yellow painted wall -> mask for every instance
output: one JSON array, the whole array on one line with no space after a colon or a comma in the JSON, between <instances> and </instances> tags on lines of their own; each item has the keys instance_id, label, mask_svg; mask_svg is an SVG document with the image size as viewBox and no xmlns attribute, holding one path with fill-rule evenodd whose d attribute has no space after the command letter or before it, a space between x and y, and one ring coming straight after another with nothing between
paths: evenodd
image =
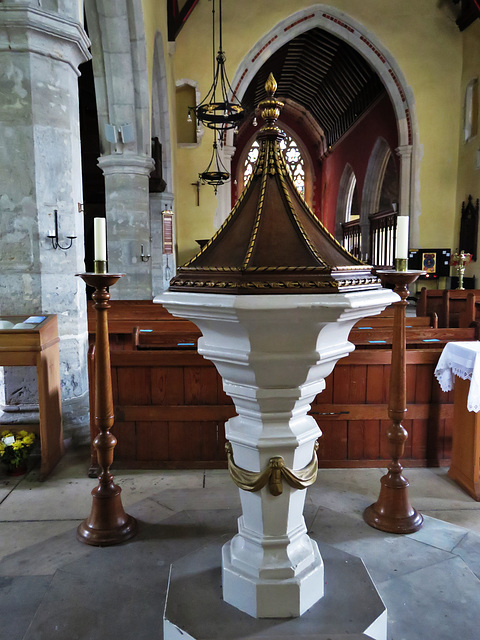
<instances>
[{"instance_id":1,"label":"yellow painted wall","mask_svg":"<svg viewBox=\"0 0 480 640\"><path fill-rule=\"evenodd\" d=\"M455 214L455 230L454 241L452 245L454 249L458 247L462 202L466 200L471 194L474 201L480 197L480 168L477 168L477 154L480 148L479 117L477 112L477 135L464 142L463 129L463 115L465 91L468 84L471 80L478 78L480 83L480 21L476 21L462 33L463 49L463 71L461 81L461 92L460 99L461 115L459 135L459 165ZM477 279L476 286L480 286L480 255L476 262L472 262L466 269L466 276L475 275ZM477 253L480 248L480 245L477 240Z\"/></svg>"},{"instance_id":2,"label":"yellow painted wall","mask_svg":"<svg viewBox=\"0 0 480 640\"><path fill-rule=\"evenodd\" d=\"M175 112L175 86L174 49L168 44L167 11L166 0L142 0L145 27L146 49L149 89L151 98L152 86L153 62L155 39L158 32L162 37L164 61L166 70L168 90L168 99L170 118L170 125L172 156L172 168L174 181L176 172L176 119L173 115ZM175 191L175 185L167 185L168 191ZM153 101L150 98L150 110Z\"/></svg>"},{"instance_id":3,"label":"yellow painted wall","mask_svg":"<svg viewBox=\"0 0 480 640\"><path fill-rule=\"evenodd\" d=\"M386 3L379 0L335 0L329 4L361 23L377 39L396 62L413 93L418 123L419 150L421 154L418 193L418 243L422 247L454 246L455 220L458 199L457 180L462 97L461 93L463 56L462 35L458 29L450 3L439 4L436 0L397 0ZM176 148L176 190L177 234L180 264L197 251L196 239L209 237L214 233L215 196L211 187L201 186L200 207L196 206L195 188L191 184L208 164L211 152L212 134L208 130L197 148ZM279 22L301 9L313 4L299 0L277 0L273 2L260 2L256 0L223 0L224 47L227 55L226 69L231 81L249 50ZM211 84L212 75L211 22L211 2L200 0L176 41L173 70L176 79L186 78L197 82L203 99ZM156 0L143 0L148 43L154 31L151 22L161 18L164 29L166 24L165 9L159 10ZM475 35L468 36L479 40L478 30L475 25ZM176 129L172 121L172 133Z\"/></svg>"}]
</instances>

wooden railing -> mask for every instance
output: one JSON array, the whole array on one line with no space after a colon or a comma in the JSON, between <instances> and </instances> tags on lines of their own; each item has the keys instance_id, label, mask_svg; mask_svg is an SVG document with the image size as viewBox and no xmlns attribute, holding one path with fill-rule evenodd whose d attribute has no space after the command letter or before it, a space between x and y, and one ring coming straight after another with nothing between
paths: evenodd
<instances>
[{"instance_id":1,"label":"wooden railing","mask_svg":"<svg viewBox=\"0 0 480 640\"><path fill-rule=\"evenodd\" d=\"M370 252L369 250L371 264L375 266L393 266L395 257L396 221L397 217L397 213L390 211L373 214L369 216L370 226Z\"/></svg>"},{"instance_id":2,"label":"wooden railing","mask_svg":"<svg viewBox=\"0 0 480 640\"><path fill-rule=\"evenodd\" d=\"M360 258L361 252L361 228L358 219L356 219L348 222L342 223L343 239L343 246L353 255Z\"/></svg>"}]
</instances>

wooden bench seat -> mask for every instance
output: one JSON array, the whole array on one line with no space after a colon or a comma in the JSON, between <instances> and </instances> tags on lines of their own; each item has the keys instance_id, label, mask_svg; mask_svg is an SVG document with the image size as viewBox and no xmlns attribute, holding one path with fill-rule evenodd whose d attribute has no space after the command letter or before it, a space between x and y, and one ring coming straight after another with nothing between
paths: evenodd
<instances>
[{"instance_id":1,"label":"wooden bench seat","mask_svg":"<svg viewBox=\"0 0 480 640\"><path fill-rule=\"evenodd\" d=\"M480 290L457 290L453 289L437 290L430 290L423 287L420 294L416 309L417 316L421 317L436 313L438 316L438 326L443 328L468 327L473 321L480 321Z\"/></svg>"},{"instance_id":2,"label":"wooden bench seat","mask_svg":"<svg viewBox=\"0 0 480 640\"><path fill-rule=\"evenodd\" d=\"M232 400L224 393L221 379L212 363L203 358L190 343L197 341L201 333L191 322L174 318L160 306L147 301L113 301L110 322L112 383L115 417L113 432L119 441L115 450L115 465L130 468L219 468L226 466L224 424L235 412ZM388 444L385 433L389 426L388 401L393 318L391 314L364 319L369 324L357 323L349 338L357 347L356 351L339 361L326 381L326 389L313 401L311 412L323 432L318 451L319 465L325 467L381 467L389 459ZM449 461L453 415L453 394L443 394L434 376L434 368L445 342L449 340L472 340L477 338L477 327L442 330L429 326L430 319L414 319L407 317L407 392L407 414L403 424L409 433L404 460L406 465L444 465ZM92 334L89 361L92 441L96 434L94 423L94 342ZM122 317L122 304L126 307L126 318ZM96 462L92 450L92 463Z\"/></svg>"},{"instance_id":3,"label":"wooden bench seat","mask_svg":"<svg viewBox=\"0 0 480 640\"><path fill-rule=\"evenodd\" d=\"M474 322L474 326L463 328L418 328L414 326L410 327L406 324L406 345L407 349L414 348L436 348L443 347L447 342L458 341L465 341L478 340L479 336L479 324ZM393 335L393 328L380 327L376 328L365 327L361 328L354 328L350 333L349 340L355 344L357 348L362 348L366 347L375 348L385 348L386 345L391 346Z\"/></svg>"}]
</instances>

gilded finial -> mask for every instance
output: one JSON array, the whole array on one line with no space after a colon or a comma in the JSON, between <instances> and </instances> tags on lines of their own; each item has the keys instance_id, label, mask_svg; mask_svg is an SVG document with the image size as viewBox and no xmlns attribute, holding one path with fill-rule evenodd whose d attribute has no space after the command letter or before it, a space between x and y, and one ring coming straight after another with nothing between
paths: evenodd
<instances>
[{"instance_id":1,"label":"gilded finial","mask_svg":"<svg viewBox=\"0 0 480 640\"><path fill-rule=\"evenodd\" d=\"M279 128L275 124L276 121L284 104L276 98L274 96L277 89L277 83L272 73L270 73L265 84L265 89L267 94L267 98L259 103L258 108L265 123L259 133L259 137L264 137L266 134L277 137L280 132Z\"/></svg>"},{"instance_id":2,"label":"gilded finial","mask_svg":"<svg viewBox=\"0 0 480 640\"><path fill-rule=\"evenodd\" d=\"M277 83L274 77L272 72L270 72L270 73L267 80L265 84L265 89L267 94L271 97L274 95L277 89Z\"/></svg>"}]
</instances>

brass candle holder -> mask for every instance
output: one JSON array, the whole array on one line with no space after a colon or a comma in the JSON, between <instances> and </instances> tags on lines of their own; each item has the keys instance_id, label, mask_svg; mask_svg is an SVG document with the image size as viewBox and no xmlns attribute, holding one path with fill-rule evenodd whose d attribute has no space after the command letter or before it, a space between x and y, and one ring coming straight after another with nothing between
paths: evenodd
<instances>
[{"instance_id":1,"label":"brass candle holder","mask_svg":"<svg viewBox=\"0 0 480 640\"><path fill-rule=\"evenodd\" d=\"M458 276L458 290L464 290L463 282L466 265L469 264L472 258L472 254L464 252L462 249L459 254L457 251L451 255L450 262L450 266L456 268Z\"/></svg>"},{"instance_id":2,"label":"brass candle holder","mask_svg":"<svg viewBox=\"0 0 480 640\"><path fill-rule=\"evenodd\" d=\"M114 450L117 440L110 431L114 423L108 326L108 314L110 294L108 288L116 283L123 274L111 274L106 272L106 261L95 261L95 272L78 274L87 284L95 289L92 296L96 313L95 372L95 424L99 431L93 443L96 449L98 462L101 469L98 486L92 490L93 503L89 517L80 524L77 530L77 538L82 542L96 546L104 546L118 544L134 536L137 529L136 520L125 513L122 504L120 487L114 483L114 479L110 471L113 460Z\"/></svg>"},{"instance_id":3,"label":"brass candle holder","mask_svg":"<svg viewBox=\"0 0 480 640\"><path fill-rule=\"evenodd\" d=\"M384 284L393 284L395 292L400 296L401 300L393 303L394 313L391 366L388 414L392 421L387 433L390 454L391 458L387 472L381 479L381 487L378 500L364 511L363 517L366 523L377 529L391 533L405 534L415 532L422 526L423 516L410 505L408 494L409 481L402 475L403 467L400 462L408 435L401 422L406 412L406 344L405 311L407 304L408 286L417 280L424 272L420 271L385 271L376 271Z\"/></svg>"}]
</instances>

